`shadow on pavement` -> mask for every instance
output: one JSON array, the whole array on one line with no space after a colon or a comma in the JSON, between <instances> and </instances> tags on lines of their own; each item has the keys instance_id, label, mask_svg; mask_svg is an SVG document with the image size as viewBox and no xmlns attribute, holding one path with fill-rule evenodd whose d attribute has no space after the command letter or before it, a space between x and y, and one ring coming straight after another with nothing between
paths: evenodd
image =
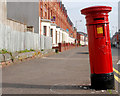
<instances>
[{"instance_id":1,"label":"shadow on pavement","mask_svg":"<svg viewBox=\"0 0 120 96\"><path fill-rule=\"evenodd\" d=\"M89 52L77 52L77 54L89 54Z\"/></svg>"},{"instance_id":2,"label":"shadow on pavement","mask_svg":"<svg viewBox=\"0 0 120 96\"><path fill-rule=\"evenodd\" d=\"M33 88L46 89L54 89L58 90L56 89L61 90L78 90L82 89L83 90L89 90L90 88L90 86L85 85L87 86L83 85L34 85L24 84L10 83L3 83L2 86L4 88Z\"/></svg>"}]
</instances>

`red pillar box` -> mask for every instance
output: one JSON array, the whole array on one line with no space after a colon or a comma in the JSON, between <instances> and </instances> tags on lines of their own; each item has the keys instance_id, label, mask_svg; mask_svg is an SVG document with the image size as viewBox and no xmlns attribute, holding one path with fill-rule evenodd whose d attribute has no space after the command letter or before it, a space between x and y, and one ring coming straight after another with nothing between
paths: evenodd
<instances>
[{"instance_id":1,"label":"red pillar box","mask_svg":"<svg viewBox=\"0 0 120 96\"><path fill-rule=\"evenodd\" d=\"M114 80L113 67L112 62L111 47L109 31L109 27L108 14L111 10L113 8L106 6L96 6L92 7L86 8L82 10L81 9L81 13L85 15L86 15L87 30L88 34L89 52L90 61L91 73L91 87L95 89L113 89L114 87Z\"/></svg>"}]
</instances>

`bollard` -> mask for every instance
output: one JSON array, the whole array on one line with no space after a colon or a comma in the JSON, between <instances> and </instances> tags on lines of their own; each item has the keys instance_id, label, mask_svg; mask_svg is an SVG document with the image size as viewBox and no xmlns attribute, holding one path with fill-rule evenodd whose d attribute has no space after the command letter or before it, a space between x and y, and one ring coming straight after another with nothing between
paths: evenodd
<instances>
[{"instance_id":1,"label":"bollard","mask_svg":"<svg viewBox=\"0 0 120 96\"><path fill-rule=\"evenodd\" d=\"M113 69L112 60L111 47L109 31L109 27L108 14L112 9L111 7L107 6L93 6L95 7L91 7L83 9L81 11L82 14L86 15L86 23L88 36L89 54L90 59L91 77L91 88L96 89L104 90L109 89L114 89L114 78Z\"/></svg>"},{"instance_id":2,"label":"bollard","mask_svg":"<svg viewBox=\"0 0 120 96\"><path fill-rule=\"evenodd\" d=\"M60 52L62 52L62 43L58 43L59 51Z\"/></svg>"}]
</instances>

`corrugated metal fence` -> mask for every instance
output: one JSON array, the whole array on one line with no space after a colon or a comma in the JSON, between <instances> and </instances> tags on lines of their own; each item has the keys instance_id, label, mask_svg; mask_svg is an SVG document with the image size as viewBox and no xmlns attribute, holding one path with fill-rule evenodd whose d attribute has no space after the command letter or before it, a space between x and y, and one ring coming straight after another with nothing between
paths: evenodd
<instances>
[{"instance_id":1,"label":"corrugated metal fence","mask_svg":"<svg viewBox=\"0 0 120 96\"><path fill-rule=\"evenodd\" d=\"M32 49L36 50L47 49L52 49L52 39L51 37L41 36L40 38L39 34L31 32L21 32L12 30L10 27L2 24L0 24L0 50L3 49L5 49L11 52L14 52L27 49L29 50Z\"/></svg>"}]
</instances>

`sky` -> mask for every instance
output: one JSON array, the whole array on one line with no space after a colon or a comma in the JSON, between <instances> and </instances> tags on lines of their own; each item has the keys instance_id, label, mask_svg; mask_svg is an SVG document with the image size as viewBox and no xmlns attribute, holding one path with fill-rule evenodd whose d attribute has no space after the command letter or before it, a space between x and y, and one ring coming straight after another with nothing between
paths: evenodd
<instances>
[{"instance_id":1,"label":"sky","mask_svg":"<svg viewBox=\"0 0 120 96\"><path fill-rule=\"evenodd\" d=\"M118 0L62 0L62 1L66 8L69 16L75 27L76 25L79 32L80 31L87 33L86 27L86 23L85 16L81 14L80 10L81 10L88 7L93 6L102 6L100 5L105 6L111 6L112 8L112 10L109 14L110 30L111 37L118 29ZM77 24L76 22L77 20Z\"/></svg>"}]
</instances>

